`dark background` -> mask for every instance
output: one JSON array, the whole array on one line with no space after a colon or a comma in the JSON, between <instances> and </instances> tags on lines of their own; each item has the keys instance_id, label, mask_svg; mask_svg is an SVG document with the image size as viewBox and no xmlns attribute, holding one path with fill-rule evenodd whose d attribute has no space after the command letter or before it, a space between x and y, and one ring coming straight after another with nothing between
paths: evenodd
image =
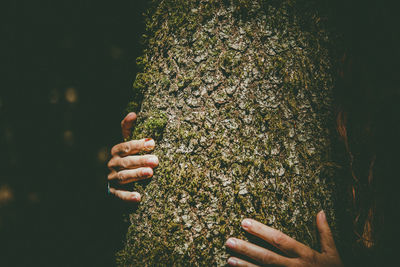
<instances>
[{"instance_id":1,"label":"dark background","mask_svg":"<svg viewBox=\"0 0 400 267\"><path fill-rule=\"evenodd\" d=\"M146 7L146 0L120 0L116 1L94 0L47 1L15 0L2 0L0 4L0 207L0 266L114 266L114 253L122 246L127 226L121 214L128 206L106 196L106 183L108 152L113 145L121 141L120 124L126 105L132 96L132 86L136 71L135 58L141 54L140 36L144 31L143 13ZM338 93L338 99L353 115L353 125L361 124L359 134L353 135L356 141L365 134L364 122L358 118L374 117L379 123L384 144L360 142L360 147L380 147L393 167L398 165L393 156L398 154L392 141L397 140L400 113L398 108L378 113L381 108L398 106L399 93L399 37L397 8L393 1L351 1L337 0L332 10L335 23L344 40L352 81ZM391 178L395 178L394 172L388 172ZM388 187L394 182L389 180Z\"/></svg>"},{"instance_id":2,"label":"dark background","mask_svg":"<svg viewBox=\"0 0 400 267\"><path fill-rule=\"evenodd\" d=\"M143 13L145 9L145 1L97 1L85 0L55 1L0 1L0 59L1 69L0 92L0 266L113 266L115 252L121 244L127 227L122 223L120 210L122 206L106 197L106 183L108 152L113 145L121 141L120 125L126 105L132 96L132 85L136 72L135 59L141 52L140 37L144 30Z\"/></svg>"}]
</instances>

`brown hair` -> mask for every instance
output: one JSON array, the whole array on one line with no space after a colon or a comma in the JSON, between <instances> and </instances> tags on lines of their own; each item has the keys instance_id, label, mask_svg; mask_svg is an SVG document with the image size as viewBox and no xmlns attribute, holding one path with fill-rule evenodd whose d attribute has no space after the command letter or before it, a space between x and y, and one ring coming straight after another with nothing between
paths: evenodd
<instances>
[{"instance_id":1,"label":"brown hair","mask_svg":"<svg viewBox=\"0 0 400 267\"><path fill-rule=\"evenodd\" d=\"M376 205L374 197L371 193L373 190L373 181L374 177L373 173L376 157L375 153L369 160L369 168L367 177L362 178L357 175L354 165L354 156L350 148L347 126L348 116L347 112L340 110L337 114L336 124L338 133L345 147L348 159L349 169L352 179L349 189L353 206L353 229L358 239L357 241L367 248L373 248L375 241L373 227L374 223L374 219L376 212ZM361 187L366 187L367 190L362 190ZM369 201L366 201L368 197Z\"/></svg>"}]
</instances>

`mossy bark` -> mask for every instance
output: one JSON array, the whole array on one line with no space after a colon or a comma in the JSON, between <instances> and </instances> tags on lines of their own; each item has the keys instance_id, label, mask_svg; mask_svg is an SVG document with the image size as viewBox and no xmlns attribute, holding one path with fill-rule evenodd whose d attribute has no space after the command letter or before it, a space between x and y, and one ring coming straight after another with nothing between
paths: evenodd
<instances>
[{"instance_id":1,"label":"mossy bark","mask_svg":"<svg viewBox=\"0 0 400 267\"><path fill-rule=\"evenodd\" d=\"M240 226L240 221L248 216L278 229L314 248L319 248L315 230L315 214L323 208L333 225L335 221L334 202L334 180L335 170L332 158L330 137L332 122L332 64L329 57L330 38L317 7L308 1L256 1L252 0L220 1L191 1L164 0L155 3L156 7L150 12L147 24L146 48L143 55L138 61L144 69L137 77L134 86L144 94L141 105L132 105L141 111L132 138L152 137L158 141L154 152L161 161L150 183L143 187L135 185L143 194L142 202L136 211L130 215L131 224L124 249L118 253L117 262L121 266L158 265L185 265L196 266L225 265L228 255L223 243L231 236L246 238Z\"/></svg>"}]
</instances>

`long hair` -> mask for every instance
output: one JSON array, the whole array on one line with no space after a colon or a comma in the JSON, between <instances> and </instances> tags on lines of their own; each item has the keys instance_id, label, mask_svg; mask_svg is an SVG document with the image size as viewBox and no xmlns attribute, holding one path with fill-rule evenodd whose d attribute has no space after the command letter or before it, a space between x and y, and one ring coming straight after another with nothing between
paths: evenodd
<instances>
[{"instance_id":1,"label":"long hair","mask_svg":"<svg viewBox=\"0 0 400 267\"><path fill-rule=\"evenodd\" d=\"M348 234L348 222L352 224L353 235L346 235L346 248L351 243L352 251L343 251L354 266L389 266L389 259L396 259L399 251L400 230L398 226L400 201L399 193L400 187L400 179L397 168L399 164L400 144L400 64L400 33L397 28L399 18L397 13L396 2L391 0L373 1L349 0L330 1L333 6L331 17L343 43L343 49L332 57L335 58L342 57L339 64L336 87L334 91L337 104L336 128L340 141L339 148L345 156L344 160L339 159L345 167L344 178L339 184L347 185L347 199L343 208L342 231ZM347 221L350 214L351 221Z\"/></svg>"},{"instance_id":2,"label":"long hair","mask_svg":"<svg viewBox=\"0 0 400 267\"><path fill-rule=\"evenodd\" d=\"M397 182L393 177L394 166L388 166L388 162L392 162L397 154L395 146L398 142L399 125L398 121L400 116L398 110L399 92L395 69L388 69L392 66L388 58L374 58L363 50L352 51L351 56L343 56L339 76L340 81L335 92L338 103L338 110L336 120L336 128L345 150L348 173L350 178L348 190L352 205L353 228L358 245L370 249L383 244L386 237L382 237L384 230L387 225L387 216L392 211L387 212L388 200L387 194L393 194L393 188ZM383 61L387 64L386 68L378 69Z\"/></svg>"},{"instance_id":3,"label":"long hair","mask_svg":"<svg viewBox=\"0 0 400 267\"><path fill-rule=\"evenodd\" d=\"M375 245L374 225L374 221L376 218L376 199L373 192L374 172L374 166L376 158L375 154L370 156L367 160L369 166L367 175L358 174L355 165L355 158L349 140L347 127L348 117L348 113L343 110L339 110L337 114L336 124L338 133L344 145L347 156L348 168L351 179L348 190L351 198L353 217L353 230L357 238L357 242L367 248L371 248Z\"/></svg>"}]
</instances>

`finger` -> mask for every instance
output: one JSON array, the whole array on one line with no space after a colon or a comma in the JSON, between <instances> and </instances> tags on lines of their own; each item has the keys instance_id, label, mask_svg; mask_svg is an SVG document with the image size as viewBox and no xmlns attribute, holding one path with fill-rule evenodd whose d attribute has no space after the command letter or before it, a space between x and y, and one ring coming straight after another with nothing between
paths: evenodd
<instances>
[{"instance_id":1,"label":"finger","mask_svg":"<svg viewBox=\"0 0 400 267\"><path fill-rule=\"evenodd\" d=\"M241 266L250 267L258 267L258 265L253 264L238 258L234 257L230 257L227 262L227 263L232 266L236 266L243 267Z\"/></svg>"},{"instance_id":2,"label":"finger","mask_svg":"<svg viewBox=\"0 0 400 267\"><path fill-rule=\"evenodd\" d=\"M133 124L137 117L136 113L132 112L130 113L128 113L125 118L121 121L122 134L124 138L128 138L130 136L133 126Z\"/></svg>"},{"instance_id":3,"label":"finger","mask_svg":"<svg viewBox=\"0 0 400 267\"><path fill-rule=\"evenodd\" d=\"M121 158L122 157L113 157L108 163L108 167L112 170L116 170L133 169L141 167L149 167L153 168L157 166L158 166L159 162L157 156L153 155L144 155L140 156L129 156Z\"/></svg>"},{"instance_id":4,"label":"finger","mask_svg":"<svg viewBox=\"0 0 400 267\"><path fill-rule=\"evenodd\" d=\"M123 157L124 156L136 154L142 151L150 151L154 149L155 145L154 139L148 138L147 139L135 140L118 144L114 146L111 150L111 154L114 156L118 155L119 156Z\"/></svg>"},{"instance_id":5,"label":"finger","mask_svg":"<svg viewBox=\"0 0 400 267\"><path fill-rule=\"evenodd\" d=\"M229 238L226 243L227 247L236 252L249 257L253 259L262 264L272 264L280 266L287 266L291 263L291 259L284 257L273 252L253 244L239 239L233 238Z\"/></svg>"},{"instance_id":6,"label":"finger","mask_svg":"<svg viewBox=\"0 0 400 267\"><path fill-rule=\"evenodd\" d=\"M135 192L131 192L122 190L118 190L110 187L109 190L109 192L119 198L124 201L131 202L140 202L141 200L141 196L139 193Z\"/></svg>"},{"instance_id":7,"label":"finger","mask_svg":"<svg viewBox=\"0 0 400 267\"><path fill-rule=\"evenodd\" d=\"M124 184L149 178L153 176L153 171L151 168L145 167L147 168L140 168L128 170L123 170L118 172L114 171L111 172L108 176L108 180L118 180L119 184Z\"/></svg>"},{"instance_id":8,"label":"finger","mask_svg":"<svg viewBox=\"0 0 400 267\"><path fill-rule=\"evenodd\" d=\"M337 253L337 252L334 240L329 226L324 211L320 211L317 216L317 226L320 237L322 254L323 253Z\"/></svg>"},{"instance_id":9,"label":"finger","mask_svg":"<svg viewBox=\"0 0 400 267\"><path fill-rule=\"evenodd\" d=\"M298 256L305 255L311 251L311 249L305 245L288 236L277 230L267 226L261 223L251 219L244 219L242 222L242 227L248 232L266 241L285 253L289 256Z\"/></svg>"}]
</instances>

